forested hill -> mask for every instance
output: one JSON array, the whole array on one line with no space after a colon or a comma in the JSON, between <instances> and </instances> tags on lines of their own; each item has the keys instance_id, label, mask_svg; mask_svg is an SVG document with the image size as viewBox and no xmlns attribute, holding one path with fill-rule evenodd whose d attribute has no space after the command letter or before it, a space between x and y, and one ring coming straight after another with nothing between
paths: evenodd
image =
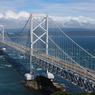
<instances>
[{"instance_id":1,"label":"forested hill","mask_svg":"<svg viewBox=\"0 0 95 95\"><path fill-rule=\"evenodd\" d=\"M69 32L64 32L69 36L95 36L95 31L71 31Z\"/></svg>"},{"instance_id":2,"label":"forested hill","mask_svg":"<svg viewBox=\"0 0 95 95\"><path fill-rule=\"evenodd\" d=\"M73 28L70 28L66 29L60 29L67 34L69 36L95 36L95 29L83 29ZM57 30L55 29L50 29L49 34L51 37L52 35L55 36L53 35L58 36L62 36L62 33L61 32L57 33L56 34Z\"/></svg>"},{"instance_id":3,"label":"forested hill","mask_svg":"<svg viewBox=\"0 0 95 95\"><path fill-rule=\"evenodd\" d=\"M95 29L77 29L73 28L70 28L66 29L60 29L63 31L69 36L95 36ZM19 35L21 31L21 29L10 29L5 31L7 32L7 33L9 37L15 37ZM49 36L61 36L64 35L60 32L56 30L58 29L51 28L53 29L49 29ZM22 33L22 35L26 34L24 33L26 32ZM39 32L41 31L40 29Z\"/></svg>"},{"instance_id":4,"label":"forested hill","mask_svg":"<svg viewBox=\"0 0 95 95\"><path fill-rule=\"evenodd\" d=\"M95 32L93 31L72 31L68 32L64 32L69 36L95 36ZM52 35L55 36L62 36L63 34L61 32L57 33L59 32L55 33L57 32L50 32L49 35L52 36Z\"/></svg>"}]
</instances>

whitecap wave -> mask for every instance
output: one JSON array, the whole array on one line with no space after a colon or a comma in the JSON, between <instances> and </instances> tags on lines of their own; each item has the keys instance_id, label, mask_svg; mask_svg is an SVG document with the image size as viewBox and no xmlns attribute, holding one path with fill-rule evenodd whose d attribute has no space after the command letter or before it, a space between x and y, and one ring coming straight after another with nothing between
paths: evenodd
<instances>
[{"instance_id":1,"label":"whitecap wave","mask_svg":"<svg viewBox=\"0 0 95 95\"><path fill-rule=\"evenodd\" d=\"M37 70L42 70L42 68L37 68Z\"/></svg>"},{"instance_id":2,"label":"whitecap wave","mask_svg":"<svg viewBox=\"0 0 95 95\"><path fill-rule=\"evenodd\" d=\"M11 67L13 65L6 65L6 67Z\"/></svg>"}]
</instances>

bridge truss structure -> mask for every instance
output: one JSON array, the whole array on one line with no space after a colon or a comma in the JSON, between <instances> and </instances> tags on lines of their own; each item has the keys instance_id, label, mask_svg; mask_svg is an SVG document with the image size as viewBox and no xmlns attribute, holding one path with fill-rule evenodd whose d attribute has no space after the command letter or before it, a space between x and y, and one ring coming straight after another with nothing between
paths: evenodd
<instances>
[{"instance_id":1,"label":"bridge truss structure","mask_svg":"<svg viewBox=\"0 0 95 95\"><path fill-rule=\"evenodd\" d=\"M1 44L15 51L20 54L24 55L26 58L30 59L30 74L33 75L33 62L37 64L38 64L38 66L43 68L44 70L48 70L53 73L56 74L61 77L84 89L89 92L91 92L95 90L95 56L94 56L84 49L73 40L60 29L50 17L46 14L30 14L30 16L21 32L17 38L13 41L10 40L6 32L5 39L4 36L4 28L5 27L1 26L1 32L2 38L3 40L0 39L0 44ZM29 20L30 22L30 29L27 33L27 28L26 31L25 28L26 27L27 27ZM27 45L28 42L31 45ZM28 33L29 31L29 35L28 37ZM24 30L25 30L25 32L23 32ZM7 41L6 39L7 37Z\"/></svg>"}]
</instances>

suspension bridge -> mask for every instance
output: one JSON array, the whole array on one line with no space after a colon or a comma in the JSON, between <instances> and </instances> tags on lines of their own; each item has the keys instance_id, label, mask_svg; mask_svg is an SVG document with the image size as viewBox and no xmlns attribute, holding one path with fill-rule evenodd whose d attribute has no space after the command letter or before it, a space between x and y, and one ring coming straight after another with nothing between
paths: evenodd
<instances>
[{"instance_id":1,"label":"suspension bridge","mask_svg":"<svg viewBox=\"0 0 95 95\"><path fill-rule=\"evenodd\" d=\"M95 57L87 51L84 49L74 41L59 28L50 17L46 14L30 14L30 16L27 21L25 25L22 30L17 37L13 40L10 39L7 34L4 30L4 26L2 25L0 25L0 44L24 56L30 60L30 71L31 79L35 78L34 77L33 61L35 63L40 67L51 72L52 73L56 74L62 78L63 78L84 89L89 92L91 92L95 90Z\"/></svg>"}]
</instances>

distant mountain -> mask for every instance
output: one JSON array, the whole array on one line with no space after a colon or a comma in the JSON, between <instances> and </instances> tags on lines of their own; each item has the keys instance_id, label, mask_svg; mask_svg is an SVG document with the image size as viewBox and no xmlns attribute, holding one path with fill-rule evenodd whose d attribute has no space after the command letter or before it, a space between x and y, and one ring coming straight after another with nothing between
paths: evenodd
<instances>
[{"instance_id":1,"label":"distant mountain","mask_svg":"<svg viewBox=\"0 0 95 95\"><path fill-rule=\"evenodd\" d=\"M54 16L49 16L50 20L49 18L49 22L48 25L49 23L49 28L55 28L54 24L55 22L56 23L58 27L63 28L84 28L91 29L95 29L95 19L94 19L87 17L82 16L74 17L69 16L65 17L64 16L60 17ZM0 15L0 25L4 25L5 29L16 29L21 28L21 30L24 26L30 15L28 12L22 11L17 14L11 11L7 11L5 15L1 14ZM34 18L38 21L36 22L42 21L42 18ZM30 27L30 21L27 26L28 27ZM52 20L53 20L54 23L52 23L51 19Z\"/></svg>"},{"instance_id":2,"label":"distant mountain","mask_svg":"<svg viewBox=\"0 0 95 95\"><path fill-rule=\"evenodd\" d=\"M81 28L81 27L80 23L76 20L70 20L69 22L65 22L64 25L65 26L71 28Z\"/></svg>"}]
</instances>

